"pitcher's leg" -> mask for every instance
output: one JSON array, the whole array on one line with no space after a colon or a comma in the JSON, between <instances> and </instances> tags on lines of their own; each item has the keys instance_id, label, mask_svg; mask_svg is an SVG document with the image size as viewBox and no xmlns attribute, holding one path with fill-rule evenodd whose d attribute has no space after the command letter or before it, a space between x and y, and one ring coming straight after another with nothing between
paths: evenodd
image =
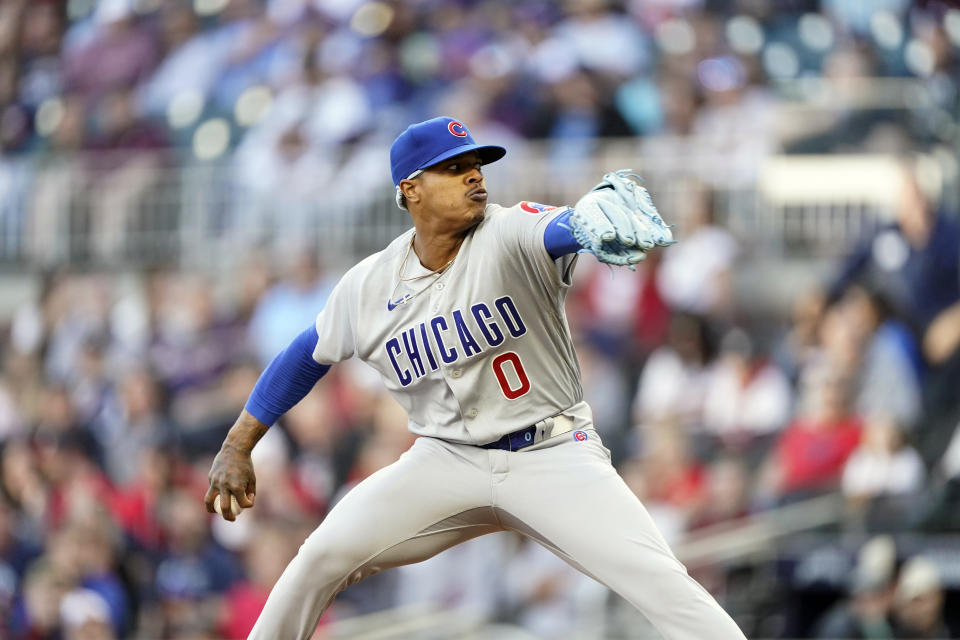
<instances>
[{"instance_id":1,"label":"pitcher's leg","mask_svg":"<svg viewBox=\"0 0 960 640\"><path fill-rule=\"evenodd\" d=\"M611 588L643 612L667 640L744 640L743 633L709 593L691 577L670 550L646 510L609 463L608 454L592 429L584 442L571 437L556 445L534 451L520 452L511 457L509 475L495 497L496 505L507 513L504 523L536 539L579 569Z\"/></svg>"},{"instance_id":2,"label":"pitcher's leg","mask_svg":"<svg viewBox=\"0 0 960 640\"><path fill-rule=\"evenodd\" d=\"M334 507L321 524L305 541L274 587L249 638L258 640L305 639L311 636L321 615L339 591L383 569L423 560L453 545L476 536L499 530L489 504L490 492L489 470L479 464L483 457L478 455L474 461L467 457L452 455L446 445L422 437L398 461L369 477L351 491Z\"/></svg>"}]
</instances>

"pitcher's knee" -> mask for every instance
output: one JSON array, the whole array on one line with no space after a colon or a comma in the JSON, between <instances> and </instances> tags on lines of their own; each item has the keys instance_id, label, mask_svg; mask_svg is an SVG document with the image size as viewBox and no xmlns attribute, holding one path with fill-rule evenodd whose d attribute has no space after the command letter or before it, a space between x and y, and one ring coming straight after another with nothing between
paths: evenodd
<instances>
[{"instance_id":1,"label":"pitcher's knee","mask_svg":"<svg viewBox=\"0 0 960 640\"><path fill-rule=\"evenodd\" d=\"M688 574L685 567L680 562L664 559L651 562L647 561L633 566L633 570L626 573L629 578L619 583L624 584L628 599L638 604L642 603L647 606L659 608L681 606L682 596L697 589L696 583Z\"/></svg>"},{"instance_id":2,"label":"pitcher's knee","mask_svg":"<svg viewBox=\"0 0 960 640\"><path fill-rule=\"evenodd\" d=\"M323 584L344 582L344 586L357 582L367 575L357 575L370 553L347 541L341 541L328 537L310 535L300 548L294 561L299 565L299 569L310 581Z\"/></svg>"},{"instance_id":3,"label":"pitcher's knee","mask_svg":"<svg viewBox=\"0 0 960 640\"><path fill-rule=\"evenodd\" d=\"M666 561L656 563L648 574L651 584L658 584L668 588L672 588L685 589L690 588L694 581L690 576L685 566L678 561Z\"/></svg>"}]
</instances>

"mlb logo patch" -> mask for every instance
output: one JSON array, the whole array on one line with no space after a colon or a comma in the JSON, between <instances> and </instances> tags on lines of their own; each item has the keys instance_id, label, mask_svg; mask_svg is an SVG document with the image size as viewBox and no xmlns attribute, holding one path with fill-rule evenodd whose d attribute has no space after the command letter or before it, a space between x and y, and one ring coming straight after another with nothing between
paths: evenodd
<instances>
[{"instance_id":1,"label":"mlb logo patch","mask_svg":"<svg viewBox=\"0 0 960 640\"><path fill-rule=\"evenodd\" d=\"M587 440L588 436L585 431L579 430L573 433L573 436L576 440L581 442Z\"/></svg>"},{"instance_id":2,"label":"mlb logo patch","mask_svg":"<svg viewBox=\"0 0 960 640\"><path fill-rule=\"evenodd\" d=\"M522 201L519 206L525 212L533 214L539 214L556 209L556 207L528 201Z\"/></svg>"}]
</instances>

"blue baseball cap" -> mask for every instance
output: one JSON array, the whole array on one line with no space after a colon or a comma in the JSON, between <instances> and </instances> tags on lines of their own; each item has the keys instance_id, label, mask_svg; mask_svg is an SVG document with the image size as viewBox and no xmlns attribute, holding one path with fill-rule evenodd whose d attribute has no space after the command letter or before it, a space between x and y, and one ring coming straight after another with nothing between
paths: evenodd
<instances>
[{"instance_id":1,"label":"blue baseball cap","mask_svg":"<svg viewBox=\"0 0 960 640\"><path fill-rule=\"evenodd\" d=\"M477 145L466 126L456 119L449 117L438 117L409 126L391 145L390 156L392 178L395 186L418 170L429 167L449 158L471 151L477 151L482 164L488 164L500 159L507 153L503 147L488 145Z\"/></svg>"}]
</instances>

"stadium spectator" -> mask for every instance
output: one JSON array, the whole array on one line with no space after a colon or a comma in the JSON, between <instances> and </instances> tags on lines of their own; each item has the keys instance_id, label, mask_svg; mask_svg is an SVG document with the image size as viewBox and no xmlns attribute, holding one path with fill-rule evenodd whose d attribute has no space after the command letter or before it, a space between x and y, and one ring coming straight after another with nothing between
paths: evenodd
<instances>
[{"instance_id":1,"label":"stadium spectator","mask_svg":"<svg viewBox=\"0 0 960 640\"><path fill-rule=\"evenodd\" d=\"M277 525L258 524L252 538L252 542L247 548L244 559L245 578L239 580L228 589L224 596L223 609L219 617L219 633L222 638L230 640L241 640L247 637L265 604L271 588L295 553L295 545L289 531Z\"/></svg>"},{"instance_id":2,"label":"stadium spectator","mask_svg":"<svg viewBox=\"0 0 960 640\"><path fill-rule=\"evenodd\" d=\"M854 450L844 467L841 485L842 490L849 503L850 516L864 518L869 530L898 530L911 526L918 518L917 499L925 483L926 470L920 455L904 441L904 436L898 424L889 415L875 414L866 420L860 445Z\"/></svg>"},{"instance_id":3,"label":"stadium spectator","mask_svg":"<svg viewBox=\"0 0 960 640\"><path fill-rule=\"evenodd\" d=\"M74 24L65 44L64 69L64 83L67 90L80 93L89 104L94 104L112 91L126 90L148 77L158 63L159 51L153 33L138 19L133 10L132 0L98 0L92 19L87 23ZM111 64L102 64L107 59Z\"/></svg>"},{"instance_id":4,"label":"stadium spectator","mask_svg":"<svg viewBox=\"0 0 960 640\"><path fill-rule=\"evenodd\" d=\"M145 115L158 119L166 119L176 100L199 100L201 104L198 111L202 112L203 102L208 99L217 74L225 63L223 52L215 46L217 38L211 33L202 31L198 17L187 3L183 2L164 3L160 17L160 36L164 57L155 72L139 86L139 96L141 107Z\"/></svg>"},{"instance_id":5,"label":"stadium spectator","mask_svg":"<svg viewBox=\"0 0 960 640\"><path fill-rule=\"evenodd\" d=\"M76 588L88 589L99 596L107 607L108 621L116 634L120 635L130 615L129 602L122 583L114 571L114 561L112 544L105 536L104 526L96 528L77 524L69 524L48 536L48 550L44 557L36 562L45 564L61 583Z\"/></svg>"},{"instance_id":6,"label":"stadium spectator","mask_svg":"<svg viewBox=\"0 0 960 640\"><path fill-rule=\"evenodd\" d=\"M314 320L318 310L322 309L332 289L332 283L321 267L318 256L303 248L287 255L293 258L288 264L285 277L272 285L264 294L257 305L250 320L249 337L253 351L264 366L270 362L276 354L284 349L291 339Z\"/></svg>"},{"instance_id":7,"label":"stadium spectator","mask_svg":"<svg viewBox=\"0 0 960 640\"><path fill-rule=\"evenodd\" d=\"M904 435L898 424L889 416L877 414L866 421L861 443L848 460L843 474L843 489L846 495L854 500L863 500L886 494L907 494L918 490L922 485L925 472L922 461L916 451L904 442Z\"/></svg>"},{"instance_id":8,"label":"stadium spectator","mask_svg":"<svg viewBox=\"0 0 960 640\"><path fill-rule=\"evenodd\" d=\"M815 637L826 640L841 638L853 640L891 640L895 638L889 616L890 605L892 600L892 584L868 577L854 576L849 589L849 599L842 607L830 611L829 616L819 622Z\"/></svg>"},{"instance_id":9,"label":"stadium spectator","mask_svg":"<svg viewBox=\"0 0 960 640\"><path fill-rule=\"evenodd\" d=\"M917 555L906 561L901 569L894 594L894 610L896 625L896 637L917 640L949 638L954 635L946 625L943 615L944 596L942 579L937 565L930 559L922 555Z\"/></svg>"},{"instance_id":10,"label":"stadium spectator","mask_svg":"<svg viewBox=\"0 0 960 640\"><path fill-rule=\"evenodd\" d=\"M629 127L603 90L600 79L586 70L577 70L549 85L550 93L548 99L532 116L528 131L533 138L547 138L550 142L550 156L554 171L567 173L571 176L583 169L582 165L563 161L572 158L588 158L598 146L598 138L629 135Z\"/></svg>"},{"instance_id":11,"label":"stadium spectator","mask_svg":"<svg viewBox=\"0 0 960 640\"><path fill-rule=\"evenodd\" d=\"M63 61L60 56L60 43L63 33L63 16L56 2L27 2L23 8L22 27L20 31L20 41L17 54L20 67L19 80L19 98L21 103L33 109L39 108L45 100L56 97L62 89L62 71Z\"/></svg>"},{"instance_id":12,"label":"stadium spectator","mask_svg":"<svg viewBox=\"0 0 960 640\"><path fill-rule=\"evenodd\" d=\"M246 348L244 337L247 328L238 324L230 309L222 310L214 296L215 292L207 279L196 274L176 274L163 281L157 302L158 306L149 348L150 362L171 397L172 409L177 413L177 403L189 400L192 396L217 386L222 375L245 354ZM186 423L179 426L190 429L196 425Z\"/></svg>"},{"instance_id":13,"label":"stadium spectator","mask_svg":"<svg viewBox=\"0 0 960 640\"><path fill-rule=\"evenodd\" d=\"M256 0L231 0L217 16L217 22L211 35L216 58L223 61L215 76L211 98L215 111L221 113L232 113L241 94L249 87L267 84L271 68L276 60L280 47L282 31L264 11L261 3Z\"/></svg>"},{"instance_id":14,"label":"stadium spectator","mask_svg":"<svg viewBox=\"0 0 960 640\"><path fill-rule=\"evenodd\" d=\"M734 311L732 272L739 250L736 240L730 232L716 223L716 202L712 192L705 188L694 188L680 195L675 204L677 217L680 227L676 235L683 240L673 248L679 251L664 252L662 265L658 272L658 286L666 301L672 309L719 319L729 318Z\"/></svg>"},{"instance_id":15,"label":"stadium spectator","mask_svg":"<svg viewBox=\"0 0 960 640\"><path fill-rule=\"evenodd\" d=\"M633 22L610 10L612 4L607 0L571 0L566 3L567 18L558 24L556 30L557 37L568 42L574 51L581 66L614 77L631 77L640 71L647 58L647 43L644 34Z\"/></svg>"},{"instance_id":16,"label":"stadium spectator","mask_svg":"<svg viewBox=\"0 0 960 640\"><path fill-rule=\"evenodd\" d=\"M51 640L59 635L61 628L61 621L60 603L64 595L72 589L73 584L54 570L48 561L41 559L32 564L26 575L19 598L15 604L11 615L9 628L15 637L42 640Z\"/></svg>"},{"instance_id":17,"label":"stadium spectator","mask_svg":"<svg viewBox=\"0 0 960 640\"><path fill-rule=\"evenodd\" d=\"M751 476L746 461L735 455L723 455L710 463L706 470L705 495L701 506L692 516L687 527L691 530L749 517L750 513L750 500Z\"/></svg>"},{"instance_id":18,"label":"stadium spectator","mask_svg":"<svg viewBox=\"0 0 960 640\"><path fill-rule=\"evenodd\" d=\"M160 506L168 489L184 479L174 477L176 467L170 448L153 443L141 452L138 462L136 475L126 484L116 486L111 496L109 508L118 525L135 545L148 552L160 552L163 541Z\"/></svg>"},{"instance_id":19,"label":"stadium spectator","mask_svg":"<svg viewBox=\"0 0 960 640\"><path fill-rule=\"evenodd\" d=\"M126 372L93 428L100 445L105 466L113 482L120 486L128 486L139 473L142 457L146 451L165 441L171 441L176 435L174 428L162 413L159 383L149 371L142 369L132 369Z\"/></svg>"},{"instance_id":20,"label":"stadium spectator","mask_svg":"<svg viewBox=\"0 0 960 640\"><path fill-rule=\"evenodd\" d=\"M45 301L43 310L42 339L43 374L53 382L69 380L76 368L84 343L92 336L101 336L109 333L108 322L110 283L109 279L87 274L68 273L56 279Z\"/></svg>"},{"instance_id":21,"label":"stadium spectator","mask_svg":"<svg viewBox=\"0 0 960 640\"><path fill-rule=\"evenodd\" d=\"M648 117L651 130L640 140L639 149L643 157L656 158L658 169L669 175L683 175L691 162L702 162L697 151L698 139L692 135L695 120L702 101L698 86L690 80L689 73L678 71L672 72L668 70L660 74L656 80L655 89L656 106ZM620 96L621 101L627 99L623 95L632 85L625 85ZM696 176L703 175L699 167ZM628 111L626 117L631 117ZM707 159L708 164L713 159Z\"/></svg>"},{"instance_id":22,"label":"stadium spectator","mask_svg":"<svg viewBox=\"0 0 960 640\"><path fill-rule=\"evenodd\" d=\"M701 169L703 180L714 186L745 186L755 179L760 169L760 160L770 155L778 141L771 132L775 124L775 100L766 86L751 84L747 68L739 58L726 55L701 60L696 66L696 75L705 99L695 116L691 132L699 147L699 154L707 158L725 158L725 163L704 163Z\"/></svg>"},{"instance_id":23,"label":"stadium spectator","mask_svg":"<svg viewBox=\"0 0 960 640\"><path fill-rule=\"evenodd\" d=\"M577 276L569 298L575 301L570 312L578 315L571 321L572 329L583 335L584 339L609 358L622 355L636 344L643 358L666 341L670 311L665 303L656 276L659 266L659 256L651 255L633 272L611 271L602 265L585 263L578 266Z\"/></svg>"},{"instance_id":24,"label":"stadium spectator","mask_svg":"<svg viewBox=\"0 0 960 640\"><path fill-rule=\"evenodd\" d=\"M65 640L113 640L120 637L115 631L110 622L108 603L94 591L87 589L75 589L66 594L60 602L60 615Z\"/></svg>"},{"instance_id":25,"label":"stadium spectator","mask_svg":"<svg viewBox=\"0 0 960 640\"><path fill-rule=\"evenodd\" d=\"M825 306L824 296L817 290L812 289L795 296L792 306L789 327L779 340L774 351L774 359L795 386L801 374L820 354L820 346L821 324L824 316Z\"/></svg>"},{"instance_id":26,"label":"stadium spectator","mask_svg":"<svg viewBox=\"0 0 960 640\"><path fill-rule=\"evenodd\" d=\"M748 449L755 446L758 440L771 440L773 435L787 425L792 407L792 390L784 374L773 364L768 361L746 331L737 327L729 331L721 341L719 357L707 384L703 412L703 428L706 433L716 438L722 447L738 450Z\"/></svg>"},{"instance_id":27,"label":"stadium spectator","mask_svg":"<svg viewBox=\"0 0 960 640\"><path fill-rule=\"evenodd\" d=\"M843 313L861 353L859 361L855 405L860 414L887 413L905 428L913 428L920 413L921 405L920 381L923 365L914 339L908 328L889 311L888 306L880 295L858 286L851 286L844 295L842 301Z\"/></svg>"},{"instance_id":28,"label":"stadium spectator","mask_svg":"<svg viewBox=\"0 0 960 640\"><path fill-rule=\"evenodd\" d=\"M703 319L691 315L677 314L671 320L667 343L651 354L641 374L633 406L634 424L654 423L665 420L676 419L686 428L699 429L712 362L712 345L708 327Z\"/></svg>"},{"instance_id":29,"label":"stadium spectator","mask_svg":"<svg viewBox=\"0 0 960 640\"><path fill-rule=\"evenodd\" d=\"M895 637L891 613L896 582L894 578L896 558L896 550L891 537L880 536L871 539L859 550L856 564L850 575L847 590L849 597L830 608L815 625L814 636L825 640L843 638L853 640L891 640Z\"/></svg>"},{"instance_id":30,"label":"stadium spectator","mask_svg":"<svg viewBox=\"0 0 960 640\"><path fill-rule=\"evenodd\" d=\"M47 384L40 392L35 421L32 425L32 438L35 445L50 443L55 446L62 444L76 448L85 456L92 459L97 455L95 442L78 415L74 402L65 386L58 384Z\"/></svg>"},{"instance_id":31,"label":"stadium spectator","mask_svg":"<svg viewBox=\"0 0 960 640\"><path fill-rule=\"evenodd\" d=\"M642 268L637 268L642 278L634 315L634 340L637 350L636 357L641 362L645 362L653 350L663 345L667 339L671 318L671 312L658 285L658 273L662 266L662 254L654 253L645 260Z\"/></svg>"},{"instance_id":32,"label":"stadium spectator","mask_svg":"<svg viewBox=\"0 0 960 640\"><path fill-rule=\"evenodd\" d=\"M239 567L225 550L211 540L209 533L209 519L205 513L194 509L194 491L176 489L167 493L161 510L166 546L155 565L154 585L158 599L161 629L157 634L174 635L213 631L217 627L217 598L239 579Z\"/></svg>"},{"instance_id":33,"label":"stadium spectator","mask_svg":"<svg viewBox=\"0 0 960 640\"><path fill-rule=\"evenodd\" d=\"M662 423L647 430L641 449L640 457L644 476L642 484L645 504L649 507L656 505L672 510L686 528L688 522L703 508L707 492L707 470L693 454L689 437L676 424Z\"/></svg>"},{"instance_id":34,"label":"stadium spectator","mask_svg":"<svg viewBox=\"0 0 960 640\"><path fill-rule=\"evenodd\" d=\"M849 407L850 381L834 371L819 367L807 374L802 391L799 411L777 440L760 476L757 488L763 500L771 499L776 503L785 503L813 496L838 487L845 463L860 441L862 428L860 416L851 413Z\"/></svg>"},{"instance_id":35,"label":"stadium spectator","mask_svg":"<svg viewBox=\"0 0 960 640\"><path fill-rule=\"evenodd\" d=\"M895 313L904 318L913 329L923 336L939 317L945 318L954 313L960 297L960 226L951 218L932 209L917 179L915 166L905 164L899 201L896 210L896 222L882 227L864 241L847 260L831 288L830 297L836 300L852 282L866 282L890 300ZM926 354L933 364L939 364L951 355L949 340L945 345Z\"/></svg>"},{"instance_id":36,"label":"stadium spectator","mask_svg":"<svg viewBox=\"0 0 960 640\"><path fill-rule=\"evenodd\" d=\"M102 410L111 389L111 384L107 351L110 347L110 336L90 336L82 345L77 356L76 369L68 380L70 399L76 414L77 423L88 426Z\"/></svg>"}]
</instances>

